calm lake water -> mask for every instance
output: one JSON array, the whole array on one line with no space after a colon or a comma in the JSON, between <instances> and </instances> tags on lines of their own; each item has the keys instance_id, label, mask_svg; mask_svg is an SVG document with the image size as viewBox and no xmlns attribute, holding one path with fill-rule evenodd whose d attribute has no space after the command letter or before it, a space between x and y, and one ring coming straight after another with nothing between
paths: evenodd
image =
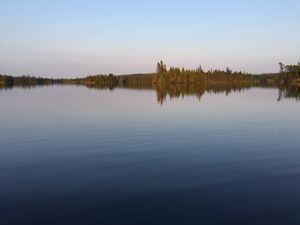
<instances>
[{"instance_id":1,"label":"calm lake water","mask_svg":"<svg viewBox=\"0 0 300 225\"><path fill-rule=\"evenodd\" d=\"M273 88L254 88L228 94L207 92L200 98L194 95L177 98L166 96L162 105L156 90L115 89L111 91L72 86L55 86L27 89L16 88L0 91L0 225L71 225L84 224L91 225L196 224L244 224L267 225L300 224L300 103L294 99L284 98L277 102L278 90Z\"/></svg>"}]
</instances>

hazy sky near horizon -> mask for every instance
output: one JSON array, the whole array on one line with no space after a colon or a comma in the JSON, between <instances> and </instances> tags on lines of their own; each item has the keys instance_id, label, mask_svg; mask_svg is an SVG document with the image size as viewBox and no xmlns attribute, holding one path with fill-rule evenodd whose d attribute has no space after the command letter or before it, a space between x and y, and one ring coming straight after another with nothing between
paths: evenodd
<instances>
[{"instance_id":1,"label":"hazy sky near horizon","mask_svg":"<svg viewBox=\"0 0 300 225\"><path fill-rule=\"evenodd\" d=\"M82 1L72 0L18 0L0 0L0 31L0 74L9 74L16 75L29 74L39 76L68 77L104 73L122 74L154 71L157 61L162 59L169 66L175 66L193 68L201 64L204 69L218 68L223 70L227 66L235 70L240 70L254 73L265 72L274 72L278 70L278 61L288 64L297 63L300 58L300 0L250 0L187 0L183 1L159 0L134 0L130 1L112 0L95 1L91 0Z\"/></svg>"}]
</instances>

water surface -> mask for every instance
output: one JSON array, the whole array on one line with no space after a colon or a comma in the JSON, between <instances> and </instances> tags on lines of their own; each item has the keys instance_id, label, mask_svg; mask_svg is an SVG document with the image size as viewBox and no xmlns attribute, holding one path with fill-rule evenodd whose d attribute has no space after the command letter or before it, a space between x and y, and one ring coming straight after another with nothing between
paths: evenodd
<instances>
[{"instance_id":1,"label":"water surface","mask_svg":"<svg viewBox=\"0 0 300 225\"><path fill-rule=\"evenodd\" d=\"M278 102L278 90L273 88L253 88L229 93L212 91L191 95L172 95L149 89L145 90L119 88L112 90L102 90L73 86L51 86L27 89L17 88L0 91L0 219L2 225L21 224L40 225L73 224L113 224L252 224L259 225L300 224L300 150L299 146L300 128L300 103L293 99L284 98Z\"/></svg>"}]
</instances>

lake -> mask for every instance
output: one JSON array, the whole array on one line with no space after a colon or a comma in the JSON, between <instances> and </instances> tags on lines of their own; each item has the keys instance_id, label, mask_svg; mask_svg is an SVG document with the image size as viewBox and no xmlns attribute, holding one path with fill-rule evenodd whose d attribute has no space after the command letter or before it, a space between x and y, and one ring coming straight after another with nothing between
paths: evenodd
<instances>
[{"instance_id":1,"label":"lake","mask_svg":"<svg viewBox=\"0 0 300 225\"><path fill-rule=\"evenodd\" d=\"M300 224L300 102L293 98L284 97L278 102L279 91L275 88L247 88L229 92L208 90L197 94L161 92L150 88L146 89L116 88L112 90L106 89L93 89L82 86L43 86L45 87L4 89L0 91L0 225L69 225L85 224L89 225L196 224L244 224L267 225Z\"/></svg>"}]
</instances>

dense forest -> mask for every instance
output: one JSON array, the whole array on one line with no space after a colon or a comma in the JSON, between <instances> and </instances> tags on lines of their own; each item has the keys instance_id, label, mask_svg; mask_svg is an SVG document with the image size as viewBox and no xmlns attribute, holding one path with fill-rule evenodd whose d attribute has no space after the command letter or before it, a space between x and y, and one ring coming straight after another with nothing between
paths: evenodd
<instances>
[{"instance_id":1,"label":"dense forest","mask_svg":"<svg viewBox=\"0 0 300 225\"><path fill-rule=\"evenodd\" d=\"M0 75L0 87L5 87L7 88L15 86L21 86L25 87L28 86L45 85L49 85L58 84L62 82L62 79L57 79L45 78L30 76L16 76L16 77L8 75Z\"/></svg>"},{"instance_id":2,"label":"dense forest","mask_svg":"<svg viewBox=\"0 0 300 225\"><path fill-rule=\"evenodd\" d=\"M279 81L280 79L280 84L289 85L296 84L300 84L300 62L296 65L284 65L283 63L279 63L280 69L280 73Z\"/></svg>"},{"instance_id":3,"label":"dense forest","mask_svg":"<svg viewBox=\"0 0 300 225\"><path fill-rule=\"evenodd\" d=\"M278 84L279 80L279 73L267 74L252 74L239 71L232 71L227 66L226 70L212 70L204 71L201 66L193 70L182 68L183 69L172 67L168 70L165 64L162 61L157 64L156 73L152 83L159 84L157 83L182 84L229 84L236 84L234 83L242 84L253 84L251 85L262 84L266 85L269 84Z\"/></svg>"},{"instance_id":4,"label":"dense forest","mask_svg":"<svg viewBox=\"0 0 300 225\"><path fill-rule=\"evenodd\" d=\"M182 84L197 84L209 82L210 83L232 83L234 82L253 83L256 81L254 76L249 75L251 74L240 72L234 72L227 68L226 71L218 70L214 70L204 71L201 66L193 70L182 68L183 69L172 67L168 70L165 64L162 61L157 64L156 73L152 83L159 83Z\"/></svg>"},{"instance_id":5,"label":"dense forest","mask_svg":"<svg viewBox=\"0 0 300 225\"><path fill-rule=\"evenodd\" d=\"M15 86L24 86L22 87L41 85L66 84L85 85L91 88L107 88L112 89L116 87L134 87L138 88L143 87L148 88L152 86L157 86L160 88L169 85L193 85L194 88L200 88L205 86L220 85L238 86L243 85L253 86L262 85L278 86L279 85L293 85L300 84L300 63L297 65L290 65L286 66L279 62L280 72L276 74L251 74L239 71L233 71L228 68L225 70L212 70L204 71L201 66L193 70L184 68L170 67L169 70L161 60L156 67L156 73L148 74L116 75L111 74L107 75L93 75L82 78L68 79L56 79L27 76L21 76L15 77L7 75L0 75L0 88L6 87L7 88Z\"/></svg>"},{"instance_id":6,"label":"dense forest","mask_svg":"<svg viewBox=\"0 0 300 225\"><path fill-rule=\"evenodd\" d=\"M285 98L296 98L294 99L300 100L300 62L296 65L284 65L283 63L279 63L280 68L279 83L279 95L278 100L280 100L284 97Z\"/></svg>"}]
</instances>

